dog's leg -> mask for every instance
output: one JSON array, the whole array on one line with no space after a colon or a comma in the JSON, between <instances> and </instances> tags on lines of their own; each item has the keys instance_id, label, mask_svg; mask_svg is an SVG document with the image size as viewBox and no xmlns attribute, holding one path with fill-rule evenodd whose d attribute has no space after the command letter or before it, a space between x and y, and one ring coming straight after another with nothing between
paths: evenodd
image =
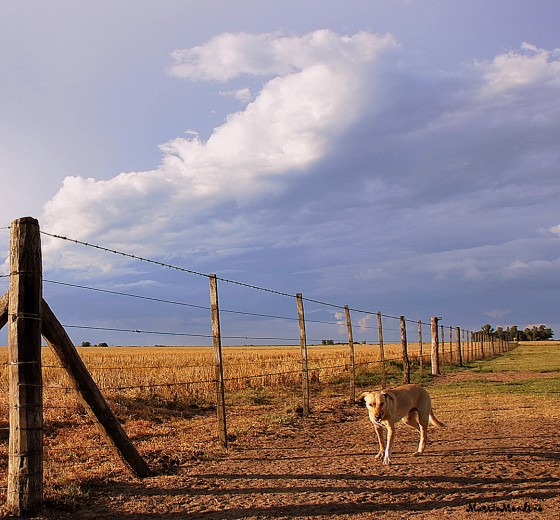
<instances>
[{"instance_id":1,"label":"dog's leg","mask_svg":"<svg viewBox=\"0 0 560 520\"><path fill-rule=\"evenodd\" d=\"M419 431L421 431L420 430L417 413L416 411L410 411L407 416L403 417L402 422L408 426Z\"/></svg>"},{"instance_id":2,"label":"dog's leg","mask_svg":"<svg viewBox=\"0 0 560 520\"><path fill-rule=\"evenodd\" d=\"M391 465L391 458L390 460L391 455L394 433L394 424L389 423L387 426L387 440L383 462L384 465Z\"/></svg>"},{"instance_id":3,"label":"dog's leg","mask_svg":"<svg viewBox=\"0 0 560 520\"><path fill-rule=\"evenodd\" d=\"M379 443L379 451L375 458L378 459L382 459L384 456L385 448L384 433L384 429L380 426L376 424L374 424L374 425Z\"/></svg>"},{"instance_id":4,"label":"dog's leg","mask_svg":"<svg viewBox=\"0 0 560 520\"><path fill-rule=\"evenodd\" d=\"M420 438L417 452L414 454L415 456L420 455L424 452L427 440L427 430L429 419L429 414L418 413L418 427L420 434Z\"/></svg>"},{"instance_id":5,"label":"dog's leg","mask_svg":"<svg viewBox=\"0 0 560 520\"><path fill-rule=\"evenodd\" d=\"M419 432L420 438L418 448L414 455L420 455L424 450L427 437L426 438L427 431L427 420L420 419L419 413L415 410L408 413L408 415L403 418L403 423ZM424 421L426 424L425 426L423 425Z\"/></svg>"}]
</instances>

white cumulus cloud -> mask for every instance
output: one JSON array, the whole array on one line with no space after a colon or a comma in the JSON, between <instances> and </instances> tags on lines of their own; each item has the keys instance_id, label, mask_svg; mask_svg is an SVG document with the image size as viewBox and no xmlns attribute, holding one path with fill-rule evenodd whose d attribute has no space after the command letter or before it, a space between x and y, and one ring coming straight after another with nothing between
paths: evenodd
<instances>
[{"instance_id":1,"label":"white cumulus cloud","mask_svg":"<svg viewBox=\"0 0 560 520\"><path fill-rule=\"evenodd\" d=\"M527 45L488 61L478 61L448 74L419 67L392 36L361 32L348 36L321 29L298 37L278 34L223 34L193 48L175 51L169 73L186 81L206 81L218 92L232 92L247 103L242 110L232 113L204 141L193 131L161 145L162 163L154 170L123 173L105 181L68 176L59 191L46 205L41 227L48 232L128 250L141 255L234 255L272 249L279 258L282 248L308 248L331 255L349 245L371 253L362 257L350 277L364 284L385 285L395 271L395 255L418 271L423 259L430 259L421 272L438 281L462 279L474 284L492 278L508 263L487 248L474 255L434 253L426 223L435 224L439 235L470 240L470 251L486 243L484 236L493 232L525 234L546 224L532 221L534 212L520 205L529 199L538 202L543 213L557 193L557 141L560 125L560 54ZM95 257L54 256L60 243L55 241L44 250L55 264L81 265L98 262ZM259 76L263 81L260 91L223 83L246 76ZM113 266L104 262L97 267L109 271ZM504 236L499 243L515 240L516 236ZM523 270L510 263L509 273ZM511 227L512 214L519 224ZM336 269L331 265L320 272Z\"/></svg>"},{"instance_id":2,"label":"white cumulus cloud","mask_svg":"<svg viewBox=\"0 0 560 520\"><path fill-rule=\"evenodd\" d=\"M560 81L560 63L558 59L560 55L560 48L550 51L525 42L522 46L521 51L512 51L498 56L490 62L478 62L485 71L483 93L487 95L494 95L513 94L517 90L536 84L543 85L550 83L554 86L558 86Z\"/></svg>"},{"instance_id":3,"label":"white cumulus cloud","mask_svg":"<svg viewBox=\"0 0 560 520\"><path fill-rule=\"evenodd\" d=\"M256 197L278 192L292 175L321 158L337 135L355 120L366 104L370 70L376 58L397 47L393 37L362 33L345 37L325 30L289 38L274 34L225 34L195 48L175 52L171 74L188 79L227 80L242 74L273 75L245 110L231 114L221 126L217 127L206 142L196 137L179 137L160 146L163 156L159 167L151 171L122 173L111 179L102 181L77 177L66 177L60 191L45 205L44 229L81 239L96 237L106 243L135 244L140 242L165 244L167 238L173 240L173 230L182 224L188 227L215 210L219 213L229 205L242 206ZM220 216L206 222L209 231Z\"/></svg>"}]
</instances>

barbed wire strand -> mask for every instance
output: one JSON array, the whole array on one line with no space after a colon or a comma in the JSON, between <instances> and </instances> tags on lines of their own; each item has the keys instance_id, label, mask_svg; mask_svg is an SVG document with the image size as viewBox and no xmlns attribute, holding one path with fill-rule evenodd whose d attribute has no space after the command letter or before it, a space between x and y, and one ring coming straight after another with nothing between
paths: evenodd
<instances>
[{"instance_id":1,"label":"barbed wire strand","mask_svg":"<svg viewBox=\"0 0 560 520\"><path fill-rule=\"evenodd\" d=\"M158 298L111 290L98 288L70 283L44 279L43 282L54 284L98 292L135 298L169 304L183 306L205 310L210 310L210 307L201 305ZM221 308L219 313L229 313L259 317L290 320L297 321L298 317L291 317L241 311ZM330 322L315 320L306 320L307 322L314 323L334 324L336 322Z\"/></svg>"},{"instance_id":2,"label":"barbed wire strand","mask_svg":"<svg viewBox=\"0 0 560 520\"><path fill-rule=\"evenodd\" d=\"M128 253L114 249L59 235L41 231L41 234L62 240L97 249L106 252L152 264L190 274L203 277L210 278L210 274L174 265L133 254ZM230 279L222 277L216 276L216 279L226 283L290 298L294 298L297 296L290 293ZM324 306L344 310L345 306L322 301L317 299L309 298L302 296L302 300ZM368 314L376 314L374 311L355 308L349 308L350 311ZM399 319L399 317L382 314L383 317L394 319Z\"/></svg>"}]
</instances>

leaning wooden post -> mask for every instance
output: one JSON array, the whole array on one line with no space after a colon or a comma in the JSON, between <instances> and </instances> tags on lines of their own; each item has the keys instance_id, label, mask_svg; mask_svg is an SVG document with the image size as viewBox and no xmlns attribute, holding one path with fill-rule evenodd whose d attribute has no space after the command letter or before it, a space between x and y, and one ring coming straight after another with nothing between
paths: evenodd
<instances>
[{"instance_id":1,"label":"leaning wooden post","mask_svg":"<svg viewBox=\"0 0 560 520\"><path fill-rule=\"evenodd\" d=\"M385 366L384 346L383 335L382 315L380 311L377 313L378 323L378 332L380 355L380 363L381 383L381 387L384 388L387 386Z\"/></svg>"},{"instance_id":2,"label":"leaning wooden post","mask_svg":"<svg viewBox=\"0 0 560 520\"><path fill-rule=\"evenodd\" d=\"M407 333L406 328L406 321L404 316L400 316L400 327L401 343L403 366L403 384L410 384L410 363L408 355Z\"/></svg>"},{"instance_id":3,"label":"leaning wooden post","mask_svg":"<svg viewBox=\"0 0 560 520\"><path fill-rule=\"evenodd\" d=\"M350 311L348 305L345 305L344 310L345 308L346 321L348 333L349 348L350 360L350 402L354 403L356 399L356 378L355 355L355 351L354 347L353 334Z\"/></svg>"},{"instance_id":4,"label":"leaning wooden post","mask_svg":"<svg viewBox=\"0 0 560 520\"><path fill-rule=\"evenodd\" d=\"M422 322L420 319L418 322L418 334L420 362L420 375L424 377L424 364L423 343L422 326Z\"/></svg>"},{"instance_id":5,"label":"leaning wooden post","mask_svg":"<svg viewBox=\"0 0 560 520\"><path fill-rule=\"evenodd\" d=\"M42 300L42 333L49 346L58 358L74 385L85 406L88 413L93 421L99 428L111 448L120 459L127 464L137 477L146 477L151 475L151 471L130 440L104 398L64 328L46 302Z\"/></svg>"},{"instance_id":6,"label":"leaning wooden post","mask_svg":"<svg viewBox=\"0 0 560 520\"><path fill-rule=\"evenodd\" d=\"M305 324L304 308L302 294L297 292L296 296L299 322L300 337L301 355L302 383L303 415L306 416L310 414L310 396L309 375L308 352Z\"/></svg>"},{"instance_id":7,"label":"leaning wooden post","mask_svg":"<svg viewBox=\"0 0 560 520\"><path fill-rule=\"evenodd\" d=\"M463 355L462 350L461 335L461 331L459 327L456 327L456 340L457 350L459 358L459 366L463 368Z\"/></svg>"},{"instance_id":8,"label":"leaning wooden post","mask_svg":"<svg viewBox=\"0 0 560 520\"><path fill-rule=\"evenodd\" d=\"M225 396L225 388L223 370L223 365L219 311L218 293L217 284L217 277L214 273L209 276L210 290L210 297L212 324L213 346L215 369L216 395L217 406L218 434L222 446L228 448Z\"/></svg>"},{"instance_id":9,"label":"leaning wooden post","mask_svg":"<svg viewBox=\"0 0 560 520\"><path fill-rule=\"evenodd\" d=\"M439 349L438 326L438 322L439 318L435 317L431 317L431 338L432 342L431 349L431 365L432 375L440 375L439 358Z\"/></svg>"},{"instance_id":10,"label":"leaning wooden post","mask_svg":"<svg viewBox=\"0 0 560 520\"><path fill-rule=\"evenodd\" d=\"M8 320L8 299L9 292L7 292L1 297L0 298L0 329L1 329L7 324Z\"/></svg>"},{"instance_id":11,"label":"leaning wooden post","mask_svg":"<svg viewBox=\"0 0 560 520\"><path fill-rule=\"evenodd\" d=\"M7 505L8 509L19 516L35 516L41 510L43 502L43 419L41 350L42 261L39 224L37 220L28 217L12 221L10 248L10 276L8 306L8 360L9 382L9 443Z\"/></svg>"}]
</instances>

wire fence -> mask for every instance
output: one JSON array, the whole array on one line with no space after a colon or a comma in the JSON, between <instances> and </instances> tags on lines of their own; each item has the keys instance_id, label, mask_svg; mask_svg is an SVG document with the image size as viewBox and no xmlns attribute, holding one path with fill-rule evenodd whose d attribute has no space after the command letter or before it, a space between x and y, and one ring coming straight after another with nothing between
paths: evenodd
<instances>
[{"instance_id":1,"label":"wire fence","mask_svg":"<svg viewBox=\"0 0 560 520\"><path fill-rule=\"evenodd\" d=\"M189 280L170 283L127 283L133 290L117 284L91 285L77 280L42 278L45 299L75 301L68 316L61 321L65 329L93 339L81 342L80 355L89 372L121 422L131 425L132 438L140 444L143 455L163 469L206 455L209 447L203 442L185 442L190 436L185 431L195 423L215 420L217 403L216 385L222 383L226 406L235 425L231 437L243 432L243 409L283 402L285 407L268 421L290 421L306 413L301 382L307 381L307 395L311 402L326 395L352 397L357 388L372 388L397 384L406 379L422 382L431 377L433 317L412 320L371 310L342 305L217 276L220 287L220 305L214 310L208 300L208 281L215 275L44 232L41 234L79 248L90 248L107 255L115 255L153 269L170 271ZM42 363L45 428L46 478L57 480L57 470L65 466L67 479L117 472L110 448L105 445L65 369L48 349L43 349ZM449 325L437 324L438 346L442 367L500 354L514 346ZM8 455L8 353L0 351L0 371L0 455ZM216 372L215 335L210 318L216 309L219 315L223 353L221 382ZM120 346L119 336L129 338L131 334L140 338L140 346L108 348L108 344ZM0 255L8 255L9 228L0 227ZM0 273L0 295L8 291L10 272ZM88 319L94 308L105 310L103 318ZM297 307L298 297L305 307L304 323ZM208 431L208 440L217 441L220 432ZM69 450L76 435L80 435L80 444ZM182 287L188 287L189 298L180 297ZM149 343L169 339L170 345ZM0 475L5 474L6 466L0 462ZM155 280L156 272L148 272L150 280ZM141 276L146 279L147 271L142 269Z\"/></svg>"}]
</instances>

